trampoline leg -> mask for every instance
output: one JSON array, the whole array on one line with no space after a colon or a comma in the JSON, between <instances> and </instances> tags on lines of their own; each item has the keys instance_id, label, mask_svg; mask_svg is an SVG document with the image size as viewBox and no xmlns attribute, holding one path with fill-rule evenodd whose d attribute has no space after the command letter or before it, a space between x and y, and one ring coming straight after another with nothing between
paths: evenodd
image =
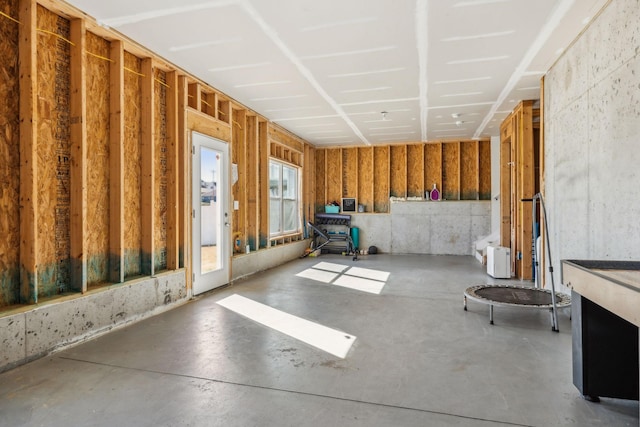
<instances>
[{"instance_id":1,"label":"trampoline leg","mask_svg":"<svg viewBox=\"0 0 640 427\"><path fill-rule=\"evenodd\" d=\"M551 310L550 308L551 321L552 327L552 331L557 332L559 332L559 330L557 322L557 312L552 308Z\"/></svg>"},{"instance_id":2,"label":"trampoline leg","mask_svg":"<svg viewBox=\"0 0 640 427\"><path fill-rule=\"evenodd\" d=\"M467 311L467 298L465 294L463 297L464 301L463 299L464 303L464 311Z\"/></svg>"},{"instance_id":3,"label":"trampoline leg","mask_svg":"<svg viewBox=\"0 0 640 427\"><path fill-rule=\"evenodd\" d=\"M490 314L489 319L490 317L490 324L492 325L494 324L493 317L493 305L489 305L490 309L489 314Z\"/></svg>"}]
</instances>

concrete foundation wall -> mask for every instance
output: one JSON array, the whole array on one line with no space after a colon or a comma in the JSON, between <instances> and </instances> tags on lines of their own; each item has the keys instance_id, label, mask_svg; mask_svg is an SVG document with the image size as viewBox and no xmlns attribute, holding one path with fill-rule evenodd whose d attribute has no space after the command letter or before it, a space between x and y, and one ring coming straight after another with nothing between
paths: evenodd
<instances>
[{"instance_id":1,"label":"concrete foundation wall","mask_svg":"<svg viewBox=\"0 0 640 427\"><path fill-rule=\"evenodd\" d=\"M640 73L640 0L613 0L546 75L545 83L545 195L549 221L551 250L558 284L561 259L587 259L640 260L640 220L640 200L637 189L640 182Z\"/></svg>"},{"instance_id":2,"label":"concrete foundation wall","mask_svg":"<svg viewBox=\"0 0 640 427\"><path fill-rule=\"evenodd\" d=\"M491 233L491 203L487 201L446 201L438 202L416 201L392 202L390 214L352 214L352 226L359 228L360 248L367 248L374 244L382 253L399 253L450 255L472 255L474 241Z\"/></svg>"},{"instance_id":3,"label":"concrete foundation wall","mask_svg":"<svg viewBox=\"0 0 640 427\"><path fill-rule=\"evenodd\" d=\"M273 247L254 252L247 254L234 257L232 261L232 281L261 271L275 267L300 257L310 244L309 240L300 241Z\"/></svg>"},{"instance_id":4,"label":"concrete foundation wall","mask_svg":"<svg viewBox=\"0 0 640 427\"><path fill-rule=\"evenodd\" d=\"M45 355L61 347L82 341L121 326L159 313L188 301L184 269L151 277L97 289L84 295L57 299L53 302L41 304L16 313L0 317L0 372Z\"/></svg>"}]
</instances>

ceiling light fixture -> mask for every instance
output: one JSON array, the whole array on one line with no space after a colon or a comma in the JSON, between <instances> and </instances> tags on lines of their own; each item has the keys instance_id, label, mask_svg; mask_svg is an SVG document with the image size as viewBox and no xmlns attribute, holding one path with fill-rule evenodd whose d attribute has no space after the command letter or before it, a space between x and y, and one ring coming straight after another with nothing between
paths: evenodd
<instances>
[{"instance_id":1,"label":"ceiling light fixture","mask_svg":"<svg viewBox=\"0 0 640 427\"><path fill-rule=\"evenodd\" d=\"M388 112L387 111L383 111L381 112L382 116L382 120L385 121L387 120L387 116Z\"/></svg>"}]
</instances>

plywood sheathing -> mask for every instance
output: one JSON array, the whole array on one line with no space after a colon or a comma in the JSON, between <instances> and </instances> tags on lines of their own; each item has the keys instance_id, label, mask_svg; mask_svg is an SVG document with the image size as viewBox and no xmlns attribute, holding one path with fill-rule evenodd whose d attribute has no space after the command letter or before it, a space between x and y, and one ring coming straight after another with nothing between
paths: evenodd
<instances>
[{"instance_id":1,"label":"plywood sheathing","mask_svg":"<svg viewBox=\"0 0 640 427\"><path fill-rule=\"evenodd\" d=\"M491 197L491 146L490 141L478 141L479 147L478 151L479 155L479 168L478 172L479 178L479 200L489 200Z\"/></svg>"},{"instance_id":2,"label":"plywood sheathing","mask_svg":"<svg viewBox=\"0 0 640 427\"><path fill-rule=\"evenodd\" d=\"M70 23L70 39L72 46L70 50L70 72L69 139L70 154L69 181L70 188L69 193L69 224L70 246L69 252L70 272L70 290L82 292L87 292L87 162L86 83L86 31L84 19L72 19Z\"/></svg>"},{"instance_id":3,"label":"plywood sheathing","mask_svg":"<svg viewBox=\"0 0 640 427\"><path fill-rule=\"evenodd\" d=\"M188 89L187 78L184 76L179 76L173 81L177 81L177 122L176 126L177 150L177 178L178 182L177 193L177 222L178 268L187 268L188 272L187 277L187 288L191 287L191 272L189 263L187 261L190 256L189 242L191 241L190 214L192 208L190 203L191 185L192 180L190 175L187 176L191 170L191 152L190 139L187 134L187 121Z\"/></svg>"},{"instance_id":4,"label":"plywood sheathing","mask_svg":"<svg viewBox=\"0 0 640 427\"><path fill-rule=\"evenodd\" d=\"M358 179L357 200L358 204L363 206L365 212L373 212L374 190L374 152L373 147L358 147Z\"/></svg>"},{"instance_id":5,"label":"plywood sheathing","mask_svg":"<svg viewBox=\"0 0 640 427\"><path fill-rule=\"evenodd\" d=\"M326 177L325 175L326 188L325 203L330 203L335 202L340 203L342 196L342 173L343 171L341 149L339 148L326 149Z\"/></svg>"},{"instance_id":6,"label":"plywood sheathing","mask_svg":"<svg viewBox=\"0 0 640 427\"><path fill-rule=\"evenodd\" d=\"M387 213L389 212L390 180L390 146L376 146L374 149L374 171L373 175L374 183L374 212Z\"/></svg>"},{"instance_id":7,"label":"plywood sheathing","mask_svg":"<svg viewBox=\"0 0 640 427\"><path fill-rule=\"evenodd\" d=\"M245 216L246 232L246 244L250 246L250 250L254 251L258 249L259 239L258 233L259 223L259 208L258 204L259 200L259 184L258 180L259 166L259 151L258 118L254 115L248 115L246 118L246 175L247 183Z\"/></svg>"},{"instance_id":8,"label":"plywood sheathing","mask_svg":"<svg viewBox=\"0 0 640 427\"><path fill-rule=\"evenodd\" d=\"M342 197L355 197L358 193L358 148L354 147L350 148L342 148Z\"/></svg>"},{"instance_id":9,"label":"plywood sheathing","mask_svg":"<svg viewBox=\"0 0 640 427\"><path fill-rule=\"evenodd\" d=\"M306 223L313 219L313 215L315 211L316 197L316 185L315 162L315 155L316 151L315 148L308 144L305 144L305 148L303 160L303 173L304 177L303 192L303 228L307 227ZM309 234L309 230L307 230L307 235Z\"/></svg>"},{"instance_id":10,"label":"plywood sheathing","mask_svg":"<svg viewBox=\"0 0 640 427\"><path fill-rule=\"evenodd\" d=\"M426 189L424 181L425 172L424 149L422 144L413 144L407 146L407 197L424 197Z\"/></svg>"},{"instance_id":11,"label":"plywood sheathing","mask_svg":"<svg viewBox=\"0 0 640 427\"><path fill-rule=\"evenodd\" d=\"M460 200L460 142L443 143L442 158L443 182L441 190L441 195L444 200Z\"/></svg>"},{"instance_id":12,"label":"plywood sheathing","mask_svg":"<svg viewBox=\"0 0 640 427\"><path fill-rule=\"evenodd\" d=\"M141 236L141 272L145 275L155 275L155 241L156 219L154 209L156 181L155 156L157 141L156 142L155 89L153 58L143 58L140 67L141 102L140 143L140 196Z\"/></svg>"},{"instance_id":13,"label":"plywood sheathing","mask_svg":"<svg viewBox=\"0 0 640 427\"><path fill-rule=\"evenodd\" d=\"M124 225L125 246L124 257L124 278L141 275L141 230L142 229L140 200L141 184L141 153L140 149L141 139L141 75L141 60L126 51L124 57L124 65L126 69L124 75L124 106L125 126L124 151Z\"/></svg>"},{"instance_id":14,"label":"plywood sheathing","mask_svg":"<svg viewBox=\"0 0 640 427\"><path fill-rule=\"evenodd\" d=\"M336 194L335 189L342 188L342 196L355 197L365 208L365 212L387 213L389 208L389 197L400 197L425 198L425 193L433 188L434 183L448 200L488 200L490 196L490 148L489 141L464 141L428 143L400 144L381 146L353 148L349 147L320 149L316 149L316 192L316 204L325 203L330 198L329 194ZM341 182L337 181L336 177L341 177Z\"/></svg>"},{"instance_id":15,"label":"plywood sheathing","mask_svg":"<svg viewBox=\"0 0 640 427\"><path fill-rule=\"evenodd\" d=\"M266 248L270 245L269 234L269 219L268 215L269 209L269 163L268 165L269 154L268 132L269 124L265 120L258 119L258 146L259 152L258 156L259 166L258 170L259 208L259 248Z\"/></svg>"},{"instance_id":16,"label":"plywood sheathing","mask_svg":"<svg viewBox=\"0 0 640 427\"><path fill-rule=\"evenodd\" d=\"M167 266L167 150L167 91L172 89L167 87L166 72L156 68L153 72L154 106L154 118L153 122L154 130L154 156L153 160L154 180L153 208L154 224L153 234L154 244L153 262L155 272L166 270Z\"/></svg>"},{"instance_id":17,"label":"plywood sheathing","mask_svg":"<svg viewBox=\"0 0 640 427\"><path fill-rule=\"evenodd\" d=\"M232 163L236 165L238 176L238 180L232 187L232 195L233 201L237 201L239 205L238 211L234 206L232 215L233 233L236 238L234 245L235 252L240 253L244 252L246 244L246 229L245 216L240 214L245 212L247 202L246 201L247 178L246 167L246 110L240 110L232 109L232 144L231 148L232 154Z\"/></svg>"},{"instance_id":18,"label":"plywood sheathing","mask_svg":"<svg viewBox=\"0 0 640 427\"><path fill-rule=\"evenodd\" d=\"M3 101L0 105L0 160L0 237L0 303L0 307L15 304L20 301L20 209L19 205L20 189L20 172L19 103L20 96L18 76L18 51L19 23L0 17L0 73L3 83L0 87L0 97ZM18 0L1 0L0 5L0 11L11 17L18 18Z\"/></svg>"},{"instance_id":19,"label":"plywood sheathing","mask_svg":"<svg viewBox=\"0 0 640 427\"><path fill-rule=\"evenodd\" d=\"M316 172L315 187L315 212L323 212L325 204L327 203L326 188L326 166L327 150L317 150L315 158L315 168Z\"/></svg>"},{"instance_id":20,"label":"plywood sheathing","mask_svg":"<svg viewBox=\"0 0 640 427\"><path fill-rule=\"evenodd\" d=\"M442 143L430 143L425 145L425 191L431 191L435 183L436 188L442 191L443 159L442 155L443 145Z\"/></svg>"},{"instance_id":21,"label":"plywood sheathing","mask_svg":"<svg viewBox=\"0 0 640 427\"><path fill-rule=\"evenodd\" d=\"M109 214L109 281L116 283L122 283L125 279L125 253L126 249L125 236L125 160L125 92L124 47L121 41L115 40L110 43L109 64L109 188Z\"/></svg>"},{"instance_id":22,"label":"plywood sheathing","mask_svg":"<svg viewBox=\"0 0 640 427\"><path fill-rule=\"evenodd\" d=\"M88 202L86 222L91 225L87 229L87 282L89 286L110 281L109 272L109 264L110 242L109 238L110 226L110 181L109 154L110 137L109 130L110 94L109 90L110 80L110 62L101 58L110 58L110 46L109 42L91 33L87 33L86 40L86 49L94 55L87 55L87 113L87 198Z\"/></svg>"},{"instance_id":23,"label":"plywood sheathing","mask_svg":"<svg viewBox=\"0 0 640 427\"><path fill-rule=\"evenodd\" d=\"M479 178L479 143L476 141L469 141L460 145L460 200L477 200L479 196L480 183Z\"/></svg>"},{"instance_id":24,"label":"plywood sheathing","mask_svg":"<svg viewBox=\"0 0 640 427\"><path fill-rule=\"evenodd\" d=\"M176 71L166 72L166 169L167 178L166 183L167 188L166 201L166 268L170 270L178 269L180 265L180 222L179 205L180 193L184 180L179 171L179 153L180 147L178 134L179 130L178 117L178 75Z\"/></svg>"},{"instance_id":25,"label":"plywood sheathing","mask_svg":"<svg viewBox=\"0 0 640 427\"><path fill-rule=\"evenodd\" d=\"M37 6L35 0L23 1L19 2L19 20L21 24L19 28L19 67L20 151L20 291L20 302L27 303L38 303L38 269L39 257L37 195L39 177L37 147L39 111L38 95L37 48Z\"/></svg>"},{"instance_id":26,"label":"plywood sheathing","mask_svg":"<svg viewBox=\"0 0 640 427\"><path fill-rule=\"evenodd\" d=\"M71 159L69 142L70 136L69 116L70 110L70 45L67 41L70 37L70 24L67 20L38 5L37 18L38 37L37 41L38 131L37 149L39 182L37 190L38 240L38 296L46 297L69 292L70 274L70 231L69 226L70 216L70 175Z\"/></svg>"},{"instance_id":27,"label":"plywood sheathing","mask_svg":"<svg viewBox=\"0 0 640 427\"><path fill-rule=\"evenodd\" d=\"M533 107L534 101L522 101L504 121L501 125L501 157L500 161L501 175L501 245L511 247L511 256L512 270L517 278L530 280L533 276L532 265L532 247L531 243L533 224L531 200L539 188L539 136L538 123L534 123L539 114L539 110Z\"/></svg>"},{"instance_id":28,"label":"plywood sheathing","mask_svg":"<svg viewBox=\"0 0 640 427\"><path fill-rule=\"evenodd\" d=\"M391 145L390 150L390 197L407 197L407 145Z\"/></svg>"}]
</instances>

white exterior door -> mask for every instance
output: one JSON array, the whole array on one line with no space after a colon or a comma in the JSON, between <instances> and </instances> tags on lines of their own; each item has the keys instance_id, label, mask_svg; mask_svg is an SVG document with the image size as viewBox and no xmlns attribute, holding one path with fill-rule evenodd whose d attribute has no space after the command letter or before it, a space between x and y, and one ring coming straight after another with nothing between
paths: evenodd
<instances>
[{"instance_id":1,"label":"white exterior door","mask_svg":"<svg viewBox=\"0 0 640 427\"><path fill-rule=\"evenodd\" d=\"M193 159L193 192L192 196L193 204L193 294L196 295L229 283L230 243L230 234L229 195L230 191L229 172L229 149L228 144L210 137L192 131Z\"/></svg>"}]
</instances>

